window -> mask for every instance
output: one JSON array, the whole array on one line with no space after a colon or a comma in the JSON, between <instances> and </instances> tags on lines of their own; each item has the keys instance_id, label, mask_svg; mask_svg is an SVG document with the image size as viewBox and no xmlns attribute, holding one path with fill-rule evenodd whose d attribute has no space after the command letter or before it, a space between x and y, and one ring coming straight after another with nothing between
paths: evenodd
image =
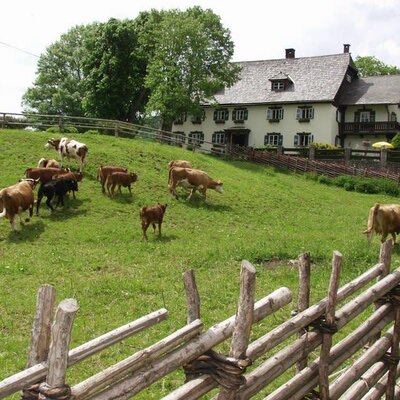
<instances>
[{"instance_id":1,"label":"window","mask_svg":"<svg viewBox=\"0 0 400 400\"><path fill-rule=\"evenodd\" d=\"M283 137L280 133L274 132L270 133L267 133L264 137L264 145L277 146L279 146L283 144Z\"/></svg>"},{"instance_id":2,"label":"window","mask_svg":"<svg viewBox=\"0 0 400 400\"><path fill-rule=\"evenodd\" d=\"M229 111L226 109L218 109L214 111L214 121L218 123L225 122L229 117Z\"/></svg>"},{"instance_id":3,"label":"window","mask_svg":"<svg viewBox=\"0 0 400 400\"><path fill-rule=\"evenodd\" d=\"M395 112L391 112L390 119L391 122L397 122L397 116Z\"/></svg>"},{"instance_id":4,"label":"window","mask_svg":"<svg viewBox=\"0 0 400 400\"><path fill-rule=\"evenodd\" d=\"M174 132L172 132L171 137L173 139L172 143L177 145L180 146L185 143L186 137L185 133L184 132L176 131Z\"/></svg>"},{"instance_id":5,"label":"window","mask_svg":"<svg viewBox=\"0 0 400 400\"><path fill-rule=\"evenodd\" d=\"M205 119L205 112L203 109L199 115L192 115L191 118L191 122L194 124L201 124Z\"/></svg>"},{"instance_id":6,"label":"window","mask_svg":"<svg viewBox=\"0 0 400 400\"><path fill-rule=\"evenodd\" d=\"M351 74L346 74L346 78L347 82L351 83L352 79L350 75Z\"/></svg>"},{"instance_id":7,"label":"window","mask_svg":"<svg viewBox=\"0 0 400 400\"><path fill-rule=\"evenodd\" d=\"M297 115L296 117L299 122L306 122L314 118L314 110L312 106L303 106L297 108Z\"/></svg>"},{"instance_id":8,"label":"window","mask_svg":"<svg viewBox=\"0 0 400 400\"><path fill-rule=\"evenodd\" d=\"M369 122L375 122L375 111L362 109L355 112L354 117L354 122L368 123Z\"/></svg>"},{"instance_id":9,"label":"window","mask_svg":"<svg viewBox=\"0 0 400 400\"><path fill-rule=\"evenodd\" d=\"M199 146L204 142L204 133L200 131L195 131L189 133L188 143L192 145Z\"/></svg>"},{"instance_id":10,"label":"window","mask_svg":"<svg viewBox=\"0 0 400 400\"><path fill-rule=\"evenodd\" d=\"M214 132L212 136L212 143L215 144L225 144L226 142L226 133L224 132Z\"/></svg>"},{"instance_id":11,"label":"window","mask_svg":"<svg viewBox=\"0 0 400 400\"><path fill-rule=\"evenodd\" d=\"M300 132L302 133L297 133L294 138L294 146L303 147L309 146L313 141L313 135L310 133L304 132Z\"/></svg>"},{"instance_id":12,"label":"window","mask_svg":"<svg viewBox=\"0 0 400 400\"><path fill-rule=\"evenodd\" d=\"M234 109L232 112L232 120L236 122L243 122L243 121L248 119L248 110L245 108L242 108L238 109Z\"/></svg>"},{"instance_id":13,"label":"window","mask_svg":"<svg viewBox=\"0 0 400 400\"><path fill-rule=\"evenodd\" d=\"M279 122L279 120L283 119L284 111L282 107L269 107L267 110L267 120L271 122Z\"/></svg>"},{"instance_id":14,"label":"window","mask_svg":"<svg viewBox=\"0 0 400 400\"><path fill-rule=\"evenodd\" d=\"M180 115L174 120L174 124L183 124L186 120L187 118L186 113L184 113Z\"/></svg>"},{"instance_id":15,"label":"window","mask_svg":"<svg viewBox=\"0 0 400 400\"><path fill-rule=\"evenodd\" d=\"M282 81L273 81L272 83L271 90L274 91L283 91L285 88L285 83Z\"/></svg>"}]
</instances>

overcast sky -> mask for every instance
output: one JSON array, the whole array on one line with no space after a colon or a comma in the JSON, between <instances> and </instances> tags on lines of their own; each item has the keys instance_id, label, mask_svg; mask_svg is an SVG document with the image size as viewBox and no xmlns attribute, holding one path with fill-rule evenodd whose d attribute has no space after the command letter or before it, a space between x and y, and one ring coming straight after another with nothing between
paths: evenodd
<instances>
[{"instance_id":1,"label":"overcast sky","mask_svg":"<svg viewBox=\"0 0 400 400\"><path fill-rule=\"evenodd\" d=\"M342 53L344 43L349 43L352 56L374 56L385 63L400 67L400 0L254 0L235 1L231 0L99 0L95 2L82 0L55 1L45 0L2 1L1 8L0 39L0 112L21 112L21 99L28 87L32 86L36 76L38 56L44 53L47 47L58 40L62 34L67 32L76 25L87 24L97 21L104 22L111 18L126 19L135 19L140 11L155 9L168 9L177 8L182 10L197 5L205 9L209 8L221 17L223 26L229 29L235 46L234 61L257 60L284 58L284 48L295 48L297 57L302 57Z\"/></svg>"}]
</instances>

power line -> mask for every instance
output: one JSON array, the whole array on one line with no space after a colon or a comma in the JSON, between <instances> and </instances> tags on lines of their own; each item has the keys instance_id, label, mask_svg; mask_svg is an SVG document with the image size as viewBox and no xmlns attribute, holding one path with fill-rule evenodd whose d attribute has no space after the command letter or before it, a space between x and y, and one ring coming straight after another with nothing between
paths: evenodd
<instances>
[{"instance_id":1,"label":"power line","mask_svg":"<svg viewBox=\"0 0 400 400\"><path fill-rule=\"evenodd\" d=\"M0 44L19 51L35 57L38 58L40 58L41 57L37 55L28 51L24 50L12 45L8 44L4 42L0 41Z\"/></svg>"}]
</instances>

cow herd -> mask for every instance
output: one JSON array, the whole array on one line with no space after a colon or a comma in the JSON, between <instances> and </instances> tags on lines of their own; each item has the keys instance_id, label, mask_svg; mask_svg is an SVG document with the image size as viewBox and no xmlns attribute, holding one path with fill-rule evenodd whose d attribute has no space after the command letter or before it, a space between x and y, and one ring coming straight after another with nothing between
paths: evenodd
<instances>
[{"instance_id":1,"label":"cow herd","mask_svg":"<svg viewBox=\"0 0 400 400\"><path fill-rule=\"evenodd\" d=\"M0 217L6 217L10 222L12 230L16 231L15 217L19 216L21 224L23 224L22 213L28 210L29 216L24 222L29 221L33 214L33 209L36 202L36 214L39 215L40 206L44 197L46 197L45 205L53 212L55 207L64 206L64 198L68 192L72 192L73 198L78 190L78 182L82 181L83 174L82 172L88 150L86 144L67 138L49 139L44 148L54 149L59 154L60 162L54 159L40 158L37 167L27 168L25 172L25 178L16 184L0 190ZM177 198L176 188L179 186L191 190L188 200L193 194L197 189L206 198L206 189L213 189L220 193L224 192L222 182L212 179L203 171L193 168L190 162L183 160L174 160L168 163L168 188L172 197ZM139 179L138 175L120 166L101 166L97 169L97 179L101 185L102 192L114 197L116 191L121 192L121 187L126 187L131 195L131 185ZM158 233L161 237L161 224L168 204L159 204L142 207L139 212L142 229L142 238L147 240L147 228L152 225L155 233L158 224ZM65 157L75 159L78 164L78 172L63 168L63 161ZM37 199L35 202L34 189L40 183L37 195Z\"/></svg>"}]
</instances>

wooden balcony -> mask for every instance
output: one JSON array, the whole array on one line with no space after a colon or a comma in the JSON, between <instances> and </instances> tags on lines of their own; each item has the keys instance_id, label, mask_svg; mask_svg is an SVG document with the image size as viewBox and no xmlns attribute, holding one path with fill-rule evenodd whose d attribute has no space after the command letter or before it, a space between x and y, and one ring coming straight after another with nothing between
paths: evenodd
<instances>
[{"instance_id":1,"label":"wooden balcony","mask_svg":"<svg viewBox=\"0 0 400 400\"><path fill-rule=\"evenodd\" d=\"M339 123L339 135L360 134L383 134L394 135L400 131L400 123L396 121L384 121L380 122L357 122Z\"/></svg>"}]
</instances>

